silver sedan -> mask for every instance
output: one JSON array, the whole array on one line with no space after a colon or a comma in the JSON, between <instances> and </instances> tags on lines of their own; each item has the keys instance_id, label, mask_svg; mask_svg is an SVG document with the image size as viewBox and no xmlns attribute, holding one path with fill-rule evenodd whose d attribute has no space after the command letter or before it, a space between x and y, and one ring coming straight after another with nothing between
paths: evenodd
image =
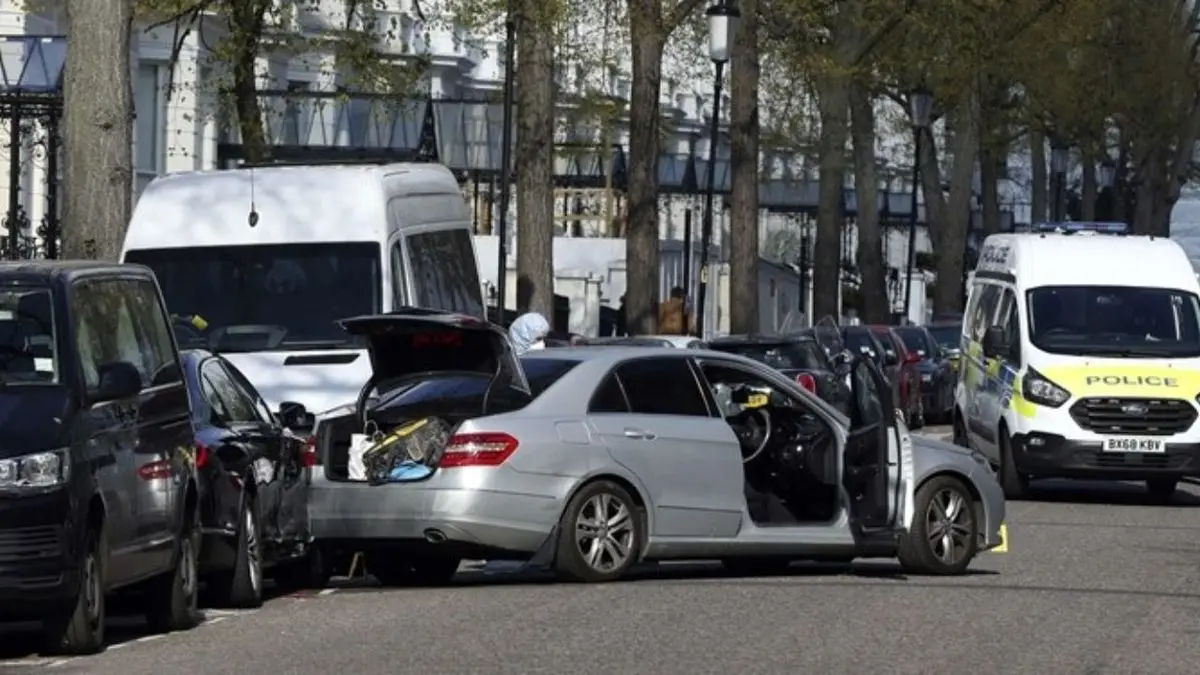
<instances>
[{"instance_id":1,"label":"silver sedan","mask_svg":"<svg viewBox=\"0 0 1200 675\"><path fill-rule=\"evenodd\" d=\"M894 415L889 389L877 369L866 359L852 364L853 406L848 418L789 379L754 361L724 353L669 348L615 347L538 351L517 359L502 329L467 317L418 310L344 320L345 330L368 338L374 375L355 403L320 417L316 437L322 465L314 470L308 510L315 544L327 554L365 552L370 571L386 584L437 583L449 580L462 558L511 559L552 567L565 577L588 582L618 579L640 560L718 559L734 569L770 569L800 559L898 558L909 572L933 574L961 574L978 552L999 545L1006 503L986 460L955 446L913 436ZM351 479L350 466L384 446L398 448L366 478ZM388 434L424 419L432 421L405 443L386 443Z\"/></svg>"}]
</instances>

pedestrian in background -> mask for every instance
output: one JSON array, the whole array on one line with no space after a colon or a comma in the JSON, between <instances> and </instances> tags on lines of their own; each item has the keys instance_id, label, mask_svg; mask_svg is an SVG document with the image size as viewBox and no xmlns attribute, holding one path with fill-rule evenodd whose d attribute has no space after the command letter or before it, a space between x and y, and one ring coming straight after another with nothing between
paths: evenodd
<instances>
[{"instance_id":1,"label":"pedestrian in background","mask_svg":"<svg viewBox=\"0 0 1200 675\"><path fill-rule=\"evenodd\" d=\"M518 355L522 354L528 351L546 348L545 340L550 331L550 324L544 316L535 312L530 312L520 316L515 320L509 330L510 341Z\"/></svg>"},{"instance_id":2,"label":"pedestrian in background","mask_svg":"<svg viewBox=\"0 0 1200 675\"><path fill-rule=\"evenodd\" d=\"M659 305L658 328L660 334L669 335L689 335L689 323L686 319L687 308L684 288L676 286L671 291L670 298Z\"/></svg>"}]
</instances>

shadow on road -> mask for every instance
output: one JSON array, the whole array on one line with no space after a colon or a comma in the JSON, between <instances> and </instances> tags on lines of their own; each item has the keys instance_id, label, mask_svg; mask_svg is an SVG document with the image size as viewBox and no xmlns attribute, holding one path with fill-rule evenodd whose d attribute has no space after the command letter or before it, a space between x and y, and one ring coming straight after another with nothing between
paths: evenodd
<instances>
[{"instance_id":1,"label":"shadow on road","mask_svg":"<svg viewBox=\"0 0 1200 675\"><path fill-rule=\"evenodd\" d=\"M56 657L42 654L44 644L40 624L36 622L0 624L0 672L6 672L10 668L39 665L53 661ZM142 600L136 595L110 597L107 602L106 647L108 649L151 636L142 611ZM218 609L202 609L205 621L227 615L229 611ZM264 591L264 602L283 596L269 584ZM203 594L201 595L201 607L205 606Z\"/></svg>"},{"instance_id":2,"label":"shadow on road","mask_svg":"<svg viewBox=\"0 0 1200 675\"><path fill-rule=\"evenodd\" d=\"M1032 482L1029 496L1023 501L1030 502L1057 503L1070 503L1100 505L1165 506L1188 508L1200 506L1200 496L1187 490L1186 486L1196 486L1192 481L1184 482L1169 500L1154 497L1148 493L1144 483L1137 482L1046 480Z\"/></svg>"}]
</instances>

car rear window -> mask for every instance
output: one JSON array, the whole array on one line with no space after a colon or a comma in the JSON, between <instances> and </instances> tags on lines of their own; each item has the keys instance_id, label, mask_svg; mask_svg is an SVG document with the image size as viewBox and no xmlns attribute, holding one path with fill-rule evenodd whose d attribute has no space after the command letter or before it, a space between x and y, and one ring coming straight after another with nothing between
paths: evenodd
<instances>
[{"instance_id":1,"label":"car rear window","mask_svg":"<svg viewBox=\"0 0 1200 675\"><path fill-rule=\"evenodd\" d=\"M447 376L435 376L417 381L390 394L386 400L380 402L379 408L393 410L400 408L440 409L460 414L479 414L483 407L483 401L491 377L448 372ZM533 397L528 399L524 394L502 388L493 389L489 396L487 413L495 413L520 409L541 394L564 375L578 365L579 361L570 359L522 358L521 363L528 379Z\"/></svg>"},{"instance_id":2,"label":"car rear window","mask_svg":"<svg viewBox=\"0 0 1200 675\"><path fill-rule=\"evenodd\" d=\"M814 342L803 341L801 342L775 343L731 343L709 345L712 350L735 354L752 359L777 370L815 370L828 369L818 346Z\"/></svg>"}]
</instances>

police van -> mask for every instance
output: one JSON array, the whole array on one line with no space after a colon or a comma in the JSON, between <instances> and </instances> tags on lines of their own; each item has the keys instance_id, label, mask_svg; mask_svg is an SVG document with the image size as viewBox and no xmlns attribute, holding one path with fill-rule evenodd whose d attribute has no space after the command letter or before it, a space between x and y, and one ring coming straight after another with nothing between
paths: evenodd
<instances>
[{"instance_id":1,"label":"police van","mask_svg":"<svg viewBox=\"0 0 1200 675\"><path fill-rule=\"evenodd\" d=\"M1180 245L1164 237L1126 236L1124 224L1047 224L1023 233L992 235L985 240L971 284L963 323L961 372L955 395L954 442L981 452L997 469L1008 498L1021 498L1033 478L1145 480L1151 495L1165 499L1172 495L1181 476L1200 475L1200 404L1200 282Z\"/></svg>"}]
</instances>

